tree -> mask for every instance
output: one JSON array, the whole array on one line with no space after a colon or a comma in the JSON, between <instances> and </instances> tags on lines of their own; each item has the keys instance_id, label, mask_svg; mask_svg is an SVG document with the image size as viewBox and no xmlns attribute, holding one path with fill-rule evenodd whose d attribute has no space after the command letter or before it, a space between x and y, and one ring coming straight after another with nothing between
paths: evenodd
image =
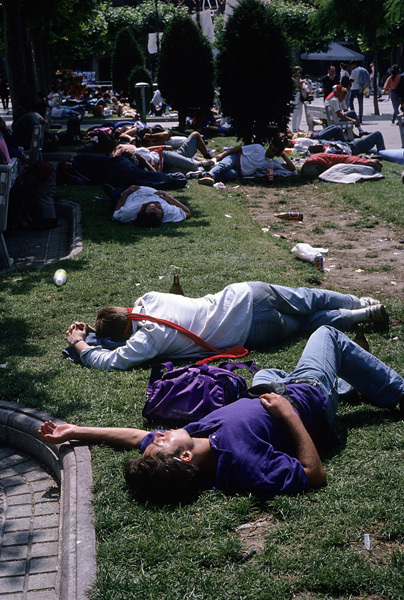
<instances>
[{"instance_id":1,"label":"tree","mask_svg":"<svg viewBox=\"0 0 404 600\"><path fill-rule=\"evenodd\" d=\"M363 46L368 46L372 51L374 66L374 114L379 115L377 88L376 90L379 68L379 47L385 45L388 38L390 22L388 16L388 2L384 0L350 0L317 0L318 11L312 16L313 25L323 31L335 31L337 23L339 28L356 36Z\"/></svg>"},{"instance_id":2,"label":"tree","mask_svg":"<svg viewBox=\"0 0 404 600\"><path fill-rule=\"evenodd\" d=\"M307 2L296 2L289 0L277 0L271 3L275 11L280 24L281 28L293 50L311 52L323 51L327 49L330 42L334 41L331 34L311 27L310 23L310 19L316 11L315 7Z\"/></svg>"},{"instance_id":3,"label":"tree","mask_svg":"<svg viewBox=\"0 0 404 600\"><path fill-rule=\"evenodd\" d=\"M291 62L289 46L281 29L272 5L265 5L258 0L242 0L229 19L220 42L220 53L218 57L218 81L223 113L231 118L237 137L245 143L268 141L273 135L273 130L268 124L274 125L281 131L286 131L291 111L291 102L293 95L293 84L291 76Z\"/></svg>"},{"instance_id":4,"label":"tree","mask_svg":"<svg viewBox=\"0 0 404 600\"><path fill-rule=\"evenodd\" d=\"M214 91L214 76L213 57L210 44L189 16L175 15L164 31L162 41L158 72L158 79L160 91L170 105L178 111L180 131L184 131L186 117L192 109L199 107L203 109L210 109L213 103Z\"/></svg>"},{"instance_id":5,"label":"tree","mask_svg":"<svg viewBox=\"0 0 404 600\"><path fill-rule=\"evenodd\" d=\"M62 38L67 27L65 23L70 23L71 28L74 29L73 23L78 24L84 17L88 19L99 0L38 0L34 3L23 0L3 0L1 7L2 11L5 53L14 117L18 117L18 107L22 97L33 94L36 90L41 89L45 92L48 88L52 77L52 45Z\"/></svg>"},{"instance_id":6,"label":"tree","mask_svg":"<svg viewBox=\"0 0 404 600\"><path fill-rule=\"evenodd\" d=\"M111 69L111 75L114 89L125 96L129 97L129 77L132 70L137 66L144 67L145 58L142 51L137 41L130 28L127 27L122 29L118 32L115 44L115 48L113 54Z\"/></svg>"}]
</instances>

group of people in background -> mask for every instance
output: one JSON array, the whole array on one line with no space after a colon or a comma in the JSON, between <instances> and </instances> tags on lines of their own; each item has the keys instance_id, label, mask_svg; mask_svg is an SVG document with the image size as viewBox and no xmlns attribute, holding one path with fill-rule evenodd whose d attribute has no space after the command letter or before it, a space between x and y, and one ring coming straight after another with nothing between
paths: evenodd
<instances>
[{"instance_id":1,"label":"group of people in background","mask_svg":"<svg viewBox=\"0 0 404 600\"><path fill-rule=\"evenodd\" d=\"M334 65L330 66L326 75L318 80L322 88L325 103L333 92L334 86L339 85L344 89L346 104L340 109L351 112L351 117L361 125L363 118L363 107L364 97L369 98L375 86L378 99L382 98L383 93L388 94L392 103L393 113L391 120L393 124L397 121L400 108L404 101L404 79L401 78L399 66L395 64L388 69L387 77L382 88L375 82L374 63L370 63L369 70L359 65L357 60L353 59L348 63L339 63L339 73ZM292 75L295 87L295 93L293 101L292 129L295 133L301 131L300 125L304 103L313 101L313 85L309 75L302 76L302 70L301 66L295 66ZM358 109L356 114L354 102L357 101Z\"/></svg>"}]
</instances>

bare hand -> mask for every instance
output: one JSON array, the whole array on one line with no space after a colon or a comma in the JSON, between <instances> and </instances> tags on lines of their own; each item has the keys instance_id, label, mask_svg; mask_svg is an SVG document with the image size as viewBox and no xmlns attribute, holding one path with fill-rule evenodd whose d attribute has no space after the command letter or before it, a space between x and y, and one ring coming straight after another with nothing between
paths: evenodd
<instances>
[{"instance_id":1,"label":"bare hand","mask_svg":"<svg viewBox=\"0 0 404 600\"><path fill-rule=\"evenodd\" d=\"M164 191L160 190L160 191L155 192L155 196L156 195L170 203L170 199L171 201L173 198L171 195Z\"/></svg>"},{"instance_id":2,"label":"bare hand","mask_svg":"<svg viewBox=\"0 0 404 600\"><path fill-rule=\"evenodd\" d=\"M128 196L133 193L139 190L140 188L140 186L136 185L132 185L124 191L124 194ZM137 153L136 156L138 156Z\"/></svg>"},{"instance_id":3,"label":"bare hand","mask_svg":"<svg viewBox=\"0 0 404 600\"><path fill-rule=\"evenodd\" d=\"M71 345L75 340L79 339L85 341L85 339L87 335L87 329L86 325L88 324L79 323L78 325L74 324L70 326L66 334L65 338L67 342ZM84 327L81 326L84 325Z\"/></svg>"},{"instance_id":4,"label":"bare hand","mask_svg":"<svg viewBox=\"0 0 404 600\"><path fill-rule=\"evenodd\" d=\"M74 433L75 429L73 425L68 424L56 425L51 421L47 421L43 423L38 433L42 440L48 443L59 444L69 440L74 439Z\"/></svg>"},{"instance_id":5,"label":"bare hand","mask_svg":"<svg viewBox=\"0 0 404 600\"><path fill-rule=\"evenodd\" d=\"M271 415L278 418L285 418L290 411L294 412L292 407L288 400L282 396L274 393L267 393L260 396L260 400L262 405L267 411Z\"/></svg>"}]
</instances>

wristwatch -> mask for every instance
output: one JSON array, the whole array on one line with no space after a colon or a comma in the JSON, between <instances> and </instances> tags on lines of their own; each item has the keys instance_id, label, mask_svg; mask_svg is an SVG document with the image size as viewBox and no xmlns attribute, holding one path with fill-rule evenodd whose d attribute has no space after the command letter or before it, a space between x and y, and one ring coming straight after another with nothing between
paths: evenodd
<instances>
[{"instance_id":1,"label":"wristwatch","mask_svg":"<svg viewBox=\"0 0 404 600\"><path fill-rule=\"evenodd\" d=\"M79 338L77 338L77 339L73 341L70 345L73 346L79 342L81 341L85 341L83 339Z\"/></svg>"}]
</instances>

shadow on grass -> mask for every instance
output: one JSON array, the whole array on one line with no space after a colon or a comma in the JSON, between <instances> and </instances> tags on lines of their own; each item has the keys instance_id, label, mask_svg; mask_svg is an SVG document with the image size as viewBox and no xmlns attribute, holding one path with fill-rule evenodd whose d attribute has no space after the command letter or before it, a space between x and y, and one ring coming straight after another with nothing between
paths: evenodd
<instances>
[{"instance_id":1,"label":"shadow on grass","mask_svg":"<svg viewBox=\"0 0 404 600\"><path fill-rule=\"evenodd\" d=\"M46 371L38 373L34 373L26 371L19 371L17 378L15 370L8 372L6 368L2 374L0 393L0 398L5 401L14 402L26 407L30 407L48 412L55 410L55 414L61 419L68 420L71 415L76 415L80 411L88 409L89 402L77 398L68 400L64 399L60 399L56 409L52 409L55 405L55 401L46 389L52 389L52 385L58 376L50 369Z\"/></svg>"},{"instance_id":2,"label":"shadow on grass","mask_svg":"<svg viewBox=\"0 0 404 600\"><path fill-rule=\"evenodd\" d=\"M99 190L92 186L88 188L88 194L83 196L82 189L78 189L76 193L71 194L70 199L80 204L82 215L83 241L92 241L98 243L99 241L116 242L123 245L133 244L140 240L150 237L156 238L167 237L173 238L186 236L190 230L211 224L202 210L192 206L192 195L188 193L178 194L178 199L191 209L191 218L178 223L169 223L153 229L141 228L129 223L125 224L113 221L108 198L101 198ZM172 194L177 198L175 190Z\"/></svg>"},{"instance_id":3,"label":"shadow on grass","mask_svg":"<svg viewBox=\"0 0 404 600\"><path fill-rule=\"evenodd\" d=\"M36 290L41 283L52 283L53 287L53 276L56 268L66 268L61 261L59 262L44 266L39 269L35 268L25 268L17 269L8 274L0 280L0 293L10 294L8 296L28 296L34 288ZM69 261L68 266L69 274L74 271L79 271L87 267L88 263L87 259L81 257L73 261ZM44 296L44 303L48 299ZM0 328L3 326L0 322ZM0 303L2 301L0 297Z\"/></svg>"}]
</instances>

